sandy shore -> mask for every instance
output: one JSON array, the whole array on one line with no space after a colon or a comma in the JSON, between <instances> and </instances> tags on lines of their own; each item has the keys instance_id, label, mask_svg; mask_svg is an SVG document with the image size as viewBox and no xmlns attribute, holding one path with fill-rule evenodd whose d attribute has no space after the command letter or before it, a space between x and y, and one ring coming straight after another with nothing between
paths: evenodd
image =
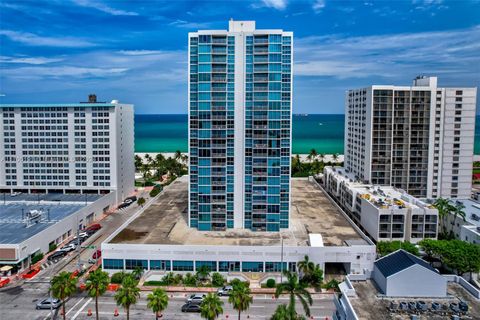
<instances>
[{"instance_id":1,"label":"sandy shore","mask_svg":"<svg viewBox=\"0 0 480 320\"><path fill-rule=\"evenodd\" d=\"M144 158L146 154L148 154L153 158L155 158L158 153L134 153L142 158ZM327 155L326 154L323 160L325 162L333 162L333 157L332 153ZM299 154L301 161L305 161L303 162L309 161L308 158L308 154ZM163 152L160 154L163 154L166 158L170 157L174 157L175 153L173 152ZM342 155L338 155L338 159L337 162L343 162L344 158L344 156ZM181 153L184 154L188 155L188 153ZM321 158L317 157L318 161L319 160ZM294 156L296 155L291 155Z\"/></svg>"}]
</instances>

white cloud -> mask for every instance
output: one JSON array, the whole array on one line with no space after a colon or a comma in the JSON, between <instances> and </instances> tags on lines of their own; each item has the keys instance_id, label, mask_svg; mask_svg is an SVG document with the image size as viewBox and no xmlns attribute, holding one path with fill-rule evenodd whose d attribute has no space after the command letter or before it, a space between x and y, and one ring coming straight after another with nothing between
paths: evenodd
<instances>
[{"instance_id":1,"label":"white cloud","mask_svg":"<svg viewBox=\"0 0 480 320\"><path fill-rule=\"evenodd\" d=\"M98 1L84 0L73 0L74 3L80 6L86 7L93 8L108 14L116 16L137 16L140 15L136 12L122 10L113 8L105 4Z\"/></svg>"},{"instance_id":2,"label":"white cloud","mask_svg":"<svg viewBox=\"0 0 480 320\"><path fill-rule=\"evenodd\" d=\"M480 65L480 25L469 29L433 32L354 37L346 37L339 35L300 38L296 40L294 73L300 76L326 76L340 78L389 77L403 77L407 74L413 77L418 73L451 74L458 78L465 76L472 78L476 76L471 67Z\"/></svg>"},{"instance_id":3,"label":"white cloud","mask_svg":"<svg viewBox=\"0 0 480 320\"><path fill-rule=\"evenodd\" d=\"M325 5L325 0L315 0L312 6L312 7L315 12L316 13L320 13L322 11L326 4Z\"/></svg>"},{"instance_id":4,"label":"white cloud","mask_svg":"<svg viewBox=\"0 0 480 320\"><path fill-rule=\"evenodd\" d=\"M39 65L48 64L50 63L62 61L63 59L56 58L36 57L16 57L0 56L0 63L19 64L24 64Z\"/></svg>"},{"instance_id":5,"label":"white cloud","mask_svg":"<svg viewBox=\"0 0 480 320\"><path fill-rule=\"evenodd\" d=\"M5 69L2 71L5 75L19 79L34 79L57 78L66 78L103 77L121 74L128 70L127 68L106 68L90 67L68 66L56 66L54 67L24 67L13 69Z\"/></svg>"},{"instance_id":6,"label":"white cloud","mask_svg":"<svg viewBox=\"0 0 480 320\"><path fill-rule=\"evenodd\" d=\"M279 10L283 10L285 9L287 5L287 1L285 0L262 0L262 5L260 6L272 8Z\"/></svg>"},{"instance_id":7,"label":"white cloud","mask_svg":"<svg viewBox=\"0 0 480 320\"><path fill-rule=\"evenodd\" d=\"M191 22L183 20L178 19L170 23L169 24L169 25L174 26L181 28L192 29L202 29L209 28L212 24L212 23L203 22L205 23L196 22Z\"/></svg>"},{"instance_id":8,"label":"white cloud","mask_svg":"<svg viewBox=\"0 0 480 320\"><path fill-rule=\"evenodd\" d=\"M68 47L73 48L90 47L96 45L89 41L77 38L69 37L50 37L40 36L32 33L20 32L9 30L0 30L0 34L9 38L13 41L19 42L31 46L38 46L61 47Z\"/></svg>"}]
</instances>

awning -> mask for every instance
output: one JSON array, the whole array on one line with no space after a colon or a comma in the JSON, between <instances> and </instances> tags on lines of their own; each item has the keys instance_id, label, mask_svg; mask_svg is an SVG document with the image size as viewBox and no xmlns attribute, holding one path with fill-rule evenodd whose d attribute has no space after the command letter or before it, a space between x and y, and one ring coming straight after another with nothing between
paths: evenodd
<instances>
[{"instance_id":1,"label":"awning","mask_svg":"<svg viewBox=\"0 0 480 320\"><path fill-rule=\"evenodd\" d=\"M14 267L7 265L2 267L1 266L0 271L5 272L6 272L12 269Z\"/></svg>"}]
</instances>

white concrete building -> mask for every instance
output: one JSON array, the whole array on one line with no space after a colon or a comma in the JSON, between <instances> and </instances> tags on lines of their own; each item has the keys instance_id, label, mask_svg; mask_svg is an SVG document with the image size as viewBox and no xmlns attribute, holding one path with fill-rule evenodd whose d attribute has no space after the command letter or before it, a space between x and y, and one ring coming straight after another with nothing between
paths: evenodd
<instances>
[{"instance_id":1,"label":"white concrete building","mask_svg":"<svg viewBox=\"0 0 480 320\"><path fill-rule=\"evenodd\" d=\"M115 100L110 103L97 102L68 104L0 104L0 120L3 125L0 130L0 158L0 192L7 193L16 192L33 193L105 194L115 192L115 202L119 203L134 191L134 131L133 105L122 104Z\"/></svg>"},{"instance_id":2,"label":"white concrete building","mask_svg":"<svg viewBox=\"0 0 480 320\"><path fill-rule=\"evenodd\" d=\"M438 211L431 205L418 199L395 187L372 185L356 181L352 175L346 173L344 168L336 167L324 167L324 188L364 231L375 241L387 241L396 240L407 241L415 243L426 238L437 238Z\"/></svg>"},{"instance_id":3,"label":"white concrete building","mask_svg":"<svg viewBox=\"0 0 480 320\"><path fill-rule=\"evenodd\" d=\"M425 198L447 197L452 198L470 198L472 175L471 171L473 155L477 88L438 88L436 77L417 77L411 86L375 85L360 89L350 90L346 93L345 144L345 169L359 180L377 185L391 185L402 189L414 196Z\"/></svg>"},{"instance_id":4,"label":"white concrete building","mask_svg":"<svg viewBox=\"0 0 480 320\"><path fill-rule=\"evenodd\" d=\"M480 202L468 199L455 199L451 201L454 206L458 203L464 205L465 221L462 217L458 216L455 218L454 214L449 215L446 221L447 225L446 227L447 231L453 230L453 232L456 238L465 241L475 244L480 244Z\"/></svg>"}]
</instances>

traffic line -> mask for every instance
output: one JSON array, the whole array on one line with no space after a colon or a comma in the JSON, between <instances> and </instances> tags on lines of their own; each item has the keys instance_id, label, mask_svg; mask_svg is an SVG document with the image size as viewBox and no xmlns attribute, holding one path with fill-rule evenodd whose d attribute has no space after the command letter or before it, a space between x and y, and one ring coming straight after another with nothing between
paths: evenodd
<instances>
[{"instance_id":1,"label":"traffic line","mask_svg":"<svg viewBox=\"0 0 480 320\"><path fill-rule=\"evenodd\" d=\"M79 303L81 303L85 298L86 297L82 297L78 302L77 300L77 303L69 309L66 313L67 316Z\"/></svg>"},{"instance_id":2,"label":"traffic line","mask_svg":"<svg viewBox=\"0 0 480 320\"><path fill-rule=\"evenodd\" d=\"M89 298L83 305L75 314L72 318L72 320L75 320L82 311L92 300L92 298Z\"/></svg>"}]
</instances>

